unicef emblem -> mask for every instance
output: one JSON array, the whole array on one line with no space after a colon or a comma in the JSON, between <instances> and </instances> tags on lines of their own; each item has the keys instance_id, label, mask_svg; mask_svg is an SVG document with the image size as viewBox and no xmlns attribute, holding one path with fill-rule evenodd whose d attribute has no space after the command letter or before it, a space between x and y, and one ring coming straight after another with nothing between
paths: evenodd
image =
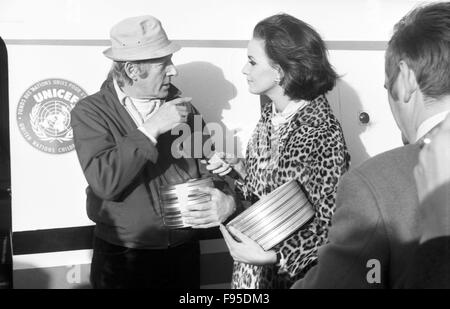
<instances>
[{"instance_id":1,"label":"unicef emblem","mask_svg":"<svg viewBox=\"0 0 450 309\"><path fill-rule=\"evenodd\" d=\"M69 81L62 79L47 79L36 83L26 90L20 99L17 109L17 118L19 129L26 140L34 147L44 152L55 154L66 153L74 149L73 138L73 131L70 125L71 118L70 113L73 108L79 100L87 96L86 92L79 86Z\"/></svg>"}]
</instances>

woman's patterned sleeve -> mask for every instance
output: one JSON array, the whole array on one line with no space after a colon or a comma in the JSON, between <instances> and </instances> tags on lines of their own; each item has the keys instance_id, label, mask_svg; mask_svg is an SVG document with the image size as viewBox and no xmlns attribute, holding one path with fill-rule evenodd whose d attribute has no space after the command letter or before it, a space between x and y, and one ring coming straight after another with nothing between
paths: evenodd
<instances>
[{"instance_id":1,"label":"woman's patterned sleeve","mask_svg":"<svg viewBox=\"0 0 450 309\"><path fill-rule=\"evenodd\" d=\"M328 238L328 232L335 209L335 202L338 180L348 169L349 159L343 135L339 126L328 127L313 129L305 136L312 141L302 145L300 152L306 156L298 160L295 177L302 186L315 210L315 216L310 223L296 232L275 248L279 259L278 265L280 274L284 273L294 277L309 269L316 260L318 247L326 243Z\"/></svg>"},{"instance_id":2,"label":"woman's patterned sleeve","mask_svg":"<svg viewBox=\"0 0 450 309\"><path fill-rule=\"evenodd\" d=\"M234 184L235 184L236 197L241 200L240 201L245 203L245 201L250 200L249 197L250 193L246 185L246 184L248 180L248 175L246 175L244 179L235 180ZM247 160L243 160L243 167L247 172L247 168L248 164ZM246 157L244 158L249 158L249 150L247 146L246 153Z\"/></svg>"}]
</instances>

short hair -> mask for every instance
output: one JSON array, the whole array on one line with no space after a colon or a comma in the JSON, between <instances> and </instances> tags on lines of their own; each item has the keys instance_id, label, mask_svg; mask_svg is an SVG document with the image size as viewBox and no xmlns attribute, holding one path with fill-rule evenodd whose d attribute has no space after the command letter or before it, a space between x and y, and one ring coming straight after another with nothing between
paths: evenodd
<instances>
[{"instance_id":1,"label":"short hair","mask_svg":"<svg viewBox=\"0 0 450 309\"><path fill-rule=\"evenodd\" d=\"M310 25L288 14L278 14L269 17L259 22L255 27L253 33L253 38L264 40L265 51L272 63L280 66L284 73L283 77L280 84L284 89L286 95L295 100L312 100L318 96L327 92L334 87L338 76L328 61L328 53L325 45L321 37Z\"/></svg>"},{"instance_id":2,"label":"short hair","mask_svg":"<svg viewBox=\"0 0 450 309\"><path fill-rule=\"evenodd\" d=\"M120 87L124 87L126 84L131 85L133 84L133 80L129 78L125 70L125 67L126 61L113 61L113 63L108 76L112 76L117 82ZM144 77L148 76L148 71L146 70L144 65L149 62L151 61L149 60L143 60L139 61L128 61L128 62L136 64L141 78L146 78Z\"/></svg>"},{"instance_id":3,"label":"short hair","mask_svg":"<svg viewBox=\"0 0 450 309\"><path fill-rule=\"evenodd\" d=\"M400 20L394 27L394 33L388 44L385 59L385 70L387 78L387 89L394 99L398 99L396 94L392 92L393 86L398 76L400 70L398 65L401 60L405 61L410 68L414 71L418 85L422 93L427 97L436 99L442 96L450 93L450 2L441 2L415 8Z\"/></svg>"}]
</instances>

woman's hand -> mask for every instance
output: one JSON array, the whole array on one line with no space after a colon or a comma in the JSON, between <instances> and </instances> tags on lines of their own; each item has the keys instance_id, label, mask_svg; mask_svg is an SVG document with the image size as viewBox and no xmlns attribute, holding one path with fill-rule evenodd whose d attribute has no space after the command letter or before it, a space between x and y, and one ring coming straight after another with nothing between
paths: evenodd
<instances>
[{"instance_id":1,"label":"woman's hand","mask_svg":"<svg viewBox=\"0 0 450 309\"><path fill-rule=\"evenodd\" d=\"M265 251L261 246L251 239L234 228L229 226L229 232L226 227L220 224L220 229L222 233L231 255L235 261L237 261L253 265L261 265L274 264L276 261L276 254L273 250ZM233 236L241 241L240 242L235 240Z\"/></svg>"},{"instance_id":2,"label":"woman's hand","mask_svg":"<svg viewBox=\"0 0 450 309\"><path fill-rule=\"evenodd\" d=\"M245 177L245 168L242 160L238 158L233 155L222 152L216 152L208 161L204 160L201 161L202 163L207 164L206 168L213 173L222 176L227 175L233 168L243 180Z\"/></svg>"}]
</instances>

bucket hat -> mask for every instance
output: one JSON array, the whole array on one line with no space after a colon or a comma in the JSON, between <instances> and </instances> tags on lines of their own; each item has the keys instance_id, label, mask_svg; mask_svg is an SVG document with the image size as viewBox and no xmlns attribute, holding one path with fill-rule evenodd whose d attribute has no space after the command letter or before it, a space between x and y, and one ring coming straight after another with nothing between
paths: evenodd
<instances>
[{"instance_id":1,"label":"bucket hat","mask_svg":"<svg viewBox=\"0 0 450 309\"><path fill-rule=\"evenodd\" d=\"M143 16L133 17L125 19L113 26L110 32L111 43L111 47L107 49L103 52L106 57L116 61L133 61L159 58L167 56L179 50L181 47L177 44L169 40L159 20L152 16L147 15Z\"/></svg>"}]
</instances>

